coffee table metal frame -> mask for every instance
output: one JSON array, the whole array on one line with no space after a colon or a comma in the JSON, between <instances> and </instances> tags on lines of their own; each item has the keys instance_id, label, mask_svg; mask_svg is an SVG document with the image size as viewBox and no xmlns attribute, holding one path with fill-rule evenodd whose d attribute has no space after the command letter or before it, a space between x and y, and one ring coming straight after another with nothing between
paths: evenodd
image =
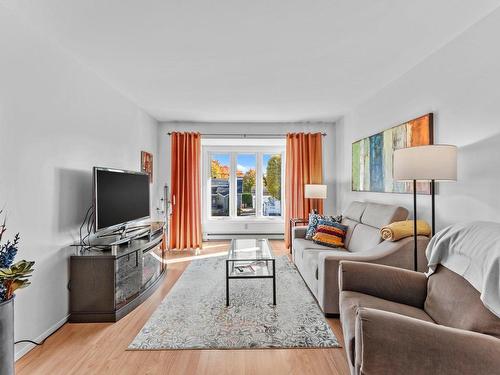
<instances>
[{"instance_id":1,"label":"coffee table metal frame","mask_svg":"<svg viewBox=\"0 0 500 375\"><path fill-rule=\"evenodd\" d=\"M259 258L257 257L246 259L230 259L231 252L234 251L235 241L237 240L232 239L231 243L231 247L228 253L228 257L226 260L226 306L230 306L229 297L229 279L273 279L273 305L276 305L276 276L275 259L274 254L267 239L263 239L267 244L268 249L271 256L266 258L264 257ZM247 262L266 262L266 266L269 270L268 262L272 263L272 274L268 275L254 275L248 274L239 276L237 275L231 275L230 270L230 263L233 262L234 267L234 262Z\"/></svg>"}]
</instances>

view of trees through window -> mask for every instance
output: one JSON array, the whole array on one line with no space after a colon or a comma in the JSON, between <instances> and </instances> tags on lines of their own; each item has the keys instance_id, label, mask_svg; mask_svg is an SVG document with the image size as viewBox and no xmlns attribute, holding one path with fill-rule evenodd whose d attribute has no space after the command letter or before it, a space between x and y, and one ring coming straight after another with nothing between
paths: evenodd
<instances>
[{"instance_id":1,"label":"view of trees through window","mask_svg":"<svg viewBox=\"0 0 500 375\"><path fill-rule=\"evenodd\" d=\"M230 154L213 154L211 161L211 216L229 216L230 212L229 200L230 198Z\"/></svg>"},{"instance_id":2,"label":"view of trees through window","mask_svg":"<svg viewBox=\"0 0 500 375\"><path fill-rule=\"evenodd\" d=\"M263 210L262 212L263 216L281 216L281 154L263 154L263 197L262 204Z\"/></svg>"},{"instance_id":3,"label":"view of trees through window","mask_svg":"<svg viewBox=\"0 0 500 375\"><path fill-rule=\"evenodd\" d=\"M258 216L271 217L280 217L282 213L282 157L281 153L272 152L268 153L258 152L253 153L223 152L210 153L210 192L211 208L210 216L215 217L228 217L232 216L243 217L254 217ZM232 165L234 171L230 170Z\"/></svg>"},{"instance_id":4,"label":"view of trees through window","mask_svg":"<svg viewBox=\"0 0 500 375\"><path fill-rule=\"evenodd\" d=\"M237 216L256 216L256 154L237 154L237 161L236 178L237 182Z\"/></svg>"}]
</instances>

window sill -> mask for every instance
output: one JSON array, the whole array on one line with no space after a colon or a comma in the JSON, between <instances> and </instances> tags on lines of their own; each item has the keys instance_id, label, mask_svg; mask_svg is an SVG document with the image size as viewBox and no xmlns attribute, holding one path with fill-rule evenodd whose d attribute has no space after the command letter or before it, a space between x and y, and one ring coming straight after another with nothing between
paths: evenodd
<instances>
[{"instance_id":1,"label":"window sill","mask_svg":"<svg viewBox=\"0 0 500 375\"><path fill-rule=\"evenodd\" d=\"M284 218L282 217L209 217L206 221L213 222L226 221L244 223L269 222L276 223L284 223Z\"/></svg>"}]
</instances>

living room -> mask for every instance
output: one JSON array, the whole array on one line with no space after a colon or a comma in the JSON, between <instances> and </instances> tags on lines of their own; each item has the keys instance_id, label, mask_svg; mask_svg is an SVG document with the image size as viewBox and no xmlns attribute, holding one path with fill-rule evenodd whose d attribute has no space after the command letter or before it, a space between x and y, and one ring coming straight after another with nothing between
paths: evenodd
<instances>
[{"instance_id":1,"label":"living room","mask_svg":"<svg viewBox=\"0 0 500 375\"><path fill-rule=\"evenodd\" d=\"M500 50L496 48L500 27L500 1L423 1L219 2L0 0L0 374L494 374L500 367L500 236L499 211L500 115Z\"/></svg>"}]
</instances>

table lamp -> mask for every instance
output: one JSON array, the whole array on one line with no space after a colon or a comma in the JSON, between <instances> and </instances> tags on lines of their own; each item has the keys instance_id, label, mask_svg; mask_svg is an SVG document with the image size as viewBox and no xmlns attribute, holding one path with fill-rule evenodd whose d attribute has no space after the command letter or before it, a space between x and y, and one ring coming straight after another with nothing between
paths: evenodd
<instances>
[{"instance_id":1,"label":"table lamp","mask_svg":"<svg viewBox=\"0 0 500 375\"><path fill-rule=\"evenodd\" d=\"M327 185L317 184L305 184L304 197L307 199L323 199L323 200L327 198ZM318 213L316 209L312 209L313 214L314 213Z\"/></svg>"},{"instance_id":2,"label":"table lamp","mask_svg":"<svg viewBox=\"0 0 500 375\"><path fill-rule=\"evenodd\" d=\"M394 151L393 170L393 176L394 180L403 181L413 181L413 198L414 210L413 214L414 226L414 267L417 271L417 197L417 181L430 181L431 185L432 217L432 235L435 235L435 181L457 181L457 147L452 145L428 145L426 146L419 146L401 149Z\"/></svg>"}]
</instances>

